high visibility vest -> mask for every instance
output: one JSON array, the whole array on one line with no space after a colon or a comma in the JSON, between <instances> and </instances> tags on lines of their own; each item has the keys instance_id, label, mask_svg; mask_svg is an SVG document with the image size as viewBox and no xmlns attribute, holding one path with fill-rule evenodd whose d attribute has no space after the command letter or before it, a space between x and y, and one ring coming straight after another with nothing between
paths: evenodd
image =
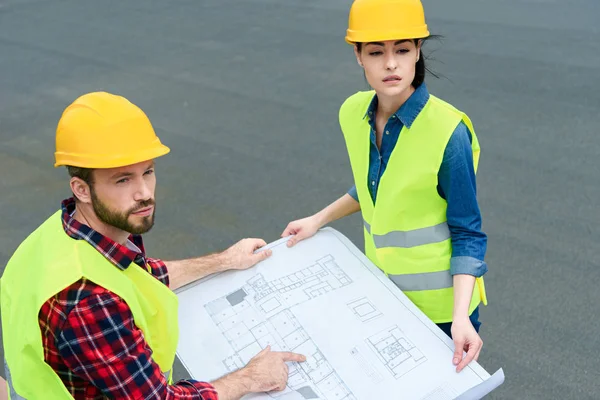
<instances>
[{"instance_id":1,"label":"high visibility vest","mask_svg":"<svg viewBox=\"0 0 600 400\"><path fill-rule=\"evenodd\" d=\"M144 333L144 338L152 352L152 358L159 366L168 381L172 382L171 371L175 356L179 333L178 322L178 298L170 289L145 270L134 264L123 271L117 268L86 241L72 239L64 231L61 219L61 211L57 211L33 232L18 248L8 263L1 281L1 308L6 377L10 399L72 399L59 377L45 361L38 315L43 304L59 292L82 278L86 278L114 293L125 301L131 310L136 326Z\"/></svg>"},{"instance_id":2,"label":"high visibility vest","mask_svg":"<svg viewBox=\"0 0 600 400\"><path fill-rule=\"evenodd\" d=\"M474 167L477 171L480 149L476 134L468 117L449 104L432 95L409 129L404 125L379 184L375 206L369 192L368 179L370 141L370 125L365 115L375 91L357 92L348 98L340 108L339 119L346 143L364 223L365 254L376 265L406 294L409 299L435 323L451 322L453 310L453 280L450 274L450 261L452 253L451 238L446 216L447 202L437 193L438 173L447 143L458 124L463 121L471 131ZM470 314L482 300L487 305L483 278L477 278L469 309Z\"/></svg>"}]
</instances>

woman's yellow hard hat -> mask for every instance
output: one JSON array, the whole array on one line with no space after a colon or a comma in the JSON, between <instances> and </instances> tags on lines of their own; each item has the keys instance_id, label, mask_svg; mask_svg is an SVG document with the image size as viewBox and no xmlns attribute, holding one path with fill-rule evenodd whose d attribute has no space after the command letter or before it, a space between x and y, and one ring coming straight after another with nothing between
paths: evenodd
<instances>
[{"instance_id":1,"label":"woman's yellow hard hat","mask_svg":"<svg viewBox=\"0 0 600 400\"><path fill-rule=\"evenodd\" d=\"M417 0L355 0L350 9L347 33L345 40L351 44L359 42L379 42L387 40L416 39L429 37L429 33L424 14L424 10L421 1Z\"/></svg>"},{"instance_id":2,"label":"woman's yellow hard hat","mask_svg":"<svg viewBox=\"0 0 600 400\"><path fill-rule=\"evenodd\" d=\"M65 109L59 122L56 131L55 168L62 165L86 168L110 168L126 166L153 159L168 153L170 149L162 144L156 135L151 123L146 114L138 107L125 98L120 96L104 92L93 92L81 96Z\"/></svg>"}]
</instances>

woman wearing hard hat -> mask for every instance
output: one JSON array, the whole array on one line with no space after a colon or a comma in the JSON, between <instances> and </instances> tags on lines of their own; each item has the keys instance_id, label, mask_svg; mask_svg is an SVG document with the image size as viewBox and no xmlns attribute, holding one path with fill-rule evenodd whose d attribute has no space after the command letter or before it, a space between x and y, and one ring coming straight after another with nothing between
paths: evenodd
<instances>
[{"instance_id":1,"label":"woman wearing hard hat","mask_svg":"<svg viewBox=\"0 0 600 400\"><path fill-rule=\"evenodd\" d=\"M484 260L487 238L481 230L481 217L476 196L475 174L479 158L479 143L469 117L451 105L429 93L424 82L425 62L420 48L429 35L420 0L355 0L350 11L346 41L353 46L356 58L373 90L355 93L343 103L339 112L339 120L350 159L355 185L349 192L316 214L289 223L281 236L295 235L287 241L289 246L315 234L320 227L360 210L364 221L365 253L424 313L454 340L456 349L452 360L459 372L473 359L477 360L482 346L479 330L478 309L480 302L487 304L482 277L487 270ZM463 350L468 352L463 360Z\"/></svg>"}]
</instances>

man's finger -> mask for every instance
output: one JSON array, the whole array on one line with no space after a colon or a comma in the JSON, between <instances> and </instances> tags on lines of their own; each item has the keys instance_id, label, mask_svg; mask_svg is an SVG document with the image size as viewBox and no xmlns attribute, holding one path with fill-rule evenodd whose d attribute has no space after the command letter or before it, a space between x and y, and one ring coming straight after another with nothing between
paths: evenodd
<instances>
[{"instance_id":1,"label":"man's finger","mask_svg":"<svg viewBox=\"0 0 600 400\"><path fill-rule=\"evenodd\" d=\"M270 249L266 249L268 250L263 250L256 253L254 256L256 260L256 262L263 260L271 256L272 254L272 250Z\"/></svg>"},{"instance_id":2,"label":"man's finger","mask_svg":"<svg viewBox=\"0 0 600 400\"><path fill-rule=\"evenodd\" d=\"M252 238L254 249L254 250L258 249L267 245L267 244L263 239L255 238L253 240Z\"/></svg>"},{"instance_id":3,"label":"man's finger","mask_svg":"<svg viewBox=\"0 0 600 400\"><path fill-rule=\"evenodd\" d=\"M283 382L285 383L282 383L273 389L273 391L281 391L285 390L287 386L287 382Z\"/></svg>"},{"instance_id":4,"label":"man's finger","mask_svg":"<svg viewBox=\"0 0 600 400\"><path fill-rule=\"evenodd\" d=\"M271 349L270 345L267 345L267 346L254 356L254 358L258 357L270 351Z\"/></svg>"},{"instance_id":5,"label":"man's finger","mask_svg":"<svg viewBox=\"0 0 600 400\"><path fill-rule=\"evenodd\" d=\"M467 353L465 358L462 361L457 367L457 372L459 372L469 364L473 359L477 351L477 350L474 345L470 347Z\"/></svg>"},{"instance_id":6,"label":"man's finger","mask_svg":"<svg viewBox=\"0 0 600 400\"><path fill-rule=\"evenodd\" d=\"M306 357L303 355L291 352L281 352L280 354L283 360L286 361L294 361L301 362L306 361Z\"/></svg>"}]
</instances>

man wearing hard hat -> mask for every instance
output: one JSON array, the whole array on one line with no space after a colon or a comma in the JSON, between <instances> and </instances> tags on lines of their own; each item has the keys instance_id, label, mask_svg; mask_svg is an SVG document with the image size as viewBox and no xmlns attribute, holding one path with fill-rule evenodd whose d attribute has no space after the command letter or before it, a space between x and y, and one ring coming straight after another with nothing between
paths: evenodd
<instances>
[{"instance_id":1,"label":"man wearing hard hat","mask_svg":"<svg viewBox=\"0 0 600 400\"><path fill-rule=\"evenodd\" d=\"M287 361L305 361L301 355L264 349L243 368L214 382L180 381L173 385L171 372L178 340L178 300L172 290L209 274L228 269L245 269L268 257L271 251L255 251L266 244L262 239L244 239L221 253L189 260L165 262L146 256L141 236L154 225L155 191L154 159L169 153L169 148L162 144L144 112L125 98L101 91L81 96L63 112L56 131L56 166L66 166L71 177L70 182L73 197L63 201L61 208L37 228L18 248L9 261L1 281L1 303L6 375L10 399L88 399L105 397L123 399L193 399L216 400L238 399L248 393L284 389L287 381Z\"/></svg>"}]
</instances>

